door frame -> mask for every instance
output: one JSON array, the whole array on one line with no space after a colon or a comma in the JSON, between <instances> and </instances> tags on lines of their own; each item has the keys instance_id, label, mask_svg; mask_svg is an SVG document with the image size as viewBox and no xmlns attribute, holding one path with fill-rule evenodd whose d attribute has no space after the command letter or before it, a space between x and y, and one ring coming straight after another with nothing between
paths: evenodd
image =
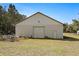
<instances>
[{"instance_id":1,"label":"door frame","mask_svg":"<svg viewBox=\"0 0 79 59\"><path fill-rule=\"evenodd\" d=\"M45 26L33 26L33 35L32 33L34 39L34 28L43 28L44 30L44 38L45 36Z\"/></svg>"}]
</instances>

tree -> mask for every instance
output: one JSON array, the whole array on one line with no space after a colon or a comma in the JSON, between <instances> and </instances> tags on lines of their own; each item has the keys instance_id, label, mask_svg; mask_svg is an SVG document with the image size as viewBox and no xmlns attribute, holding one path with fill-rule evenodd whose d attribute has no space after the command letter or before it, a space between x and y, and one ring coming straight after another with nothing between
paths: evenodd
<instances>
[{"instance_id":1,"label":"tree","mask_svg":"<svg viewBox=\"0 0 79 59\"><path fill-rule=\"evenodd\" d=\"M18 10L16 9L15 5L11 4L10 4L8 8L8 11L5 10L7 9L4 9L1 5L0 8L0 34L7 34L5 35L10 34L15 34L15 26L17 23L22 21L25 20L26 16L24 15L19 14Z\"/></svg>"},{"instance_id":2,"label":"tree","mask_svg":"<svg viewBox=\"0 0 79 59\"><path fill-rule=\"evenodd\" d=\"M8 32L7 30L8 34L14 34L15 32L15 25L19 22L24 20L25 19L24 15L19 14L18 9L17 11L15 5L11 4L10 3L8 10Z\"/></svg>"},{"instance_id":3,"label":"tree","mask_svg":"<svg viewBox=\"0 0 79 59\"><path fill-rule=\"evenodd\" d=\"M1 24L2 20L3 8L4 7L0 6L0 35L2 31L2 22Z\"/></svg>"},{"instance_id":4,"label":"tree","mask_svg":"<svg viewBox=\"0 0 79 59\"><path fill-rule=\"evenodd\" d=\"M64 23L63 27L64 25L63 31L66 32L67 32L68 24L69 23Z\"/></svg>"},{"instance_id":5,"label":"tree","mask_svg":"<svg viewBox=\"0 0 79 59\"><path fill-rule=\"evenodd\" d=\"M73 33L77 32L78 29L79 31L79 20L77 19L73 19L72 22L73 20L72 24L69 24L65 23L64 26L64 30L63 28L64 32L73 32Z\"/></svg>"},{"instance_id":6,"label":"tree","mask_svg":"<svg viewBox=\"0 0 79 59\"><path fill-rule=\"evenodd\" d=\"M70 25L68 25L67 29L66 27L66 32L72 33L73 31L73 27Z\"/></svg>"},{"instance_id":7,"label":"tree","mask_svg":"<svg viewBox=\"0 0 79 59\"><path fill-rule=\"evenodd\" d=\"M6 21L5 22L6 18L6 11L1 5L0 8L0 34L3 34L4 33L4 29L2 28L5 28L4 25Z\"/></svg>"},{"instance_id":8,"label":"tree","mask_svg":"<svg viewBox=\"0 0 79 59\"><path fill-rule=\"evenodd\" d=\"M73 29L76 33L78 29L79 31L79 20L75 19L71 20L73 21L72 25L73 27Z\"/></svg>"}]
</instances>

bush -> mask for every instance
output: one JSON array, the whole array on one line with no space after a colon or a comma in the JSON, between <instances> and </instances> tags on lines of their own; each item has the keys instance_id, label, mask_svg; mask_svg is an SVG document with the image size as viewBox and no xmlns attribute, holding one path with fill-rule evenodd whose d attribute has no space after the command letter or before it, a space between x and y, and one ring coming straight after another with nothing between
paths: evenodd
<instances>
[{"instance_id":1,"label":"bush","mask_svg":"<svg viewBox=\"0 0 79 59\"><path fill-rule=\"evenodd\" d=\"M0 34L0 41L2 41L2 36Z\"/></svg>"},{"instance_id":2,"label":"bush","mask_svg":"<svg viewBox=\"0 0 79 59\"><path fill-rule=\"evenodd\" d=\"M6 39L2 36L4 35L0 35L0 41L5 41Z\"/></svg>"},{"instance_id":3,"label":"bush","mask_svg":"<svg viewBox=\"0 0 79 59\"><path fill-rule=\"evenodd\" d=\"M10 42L14 42L15 40L15 38L13 37L11 37Z\"/></svg>"}]
</instances>

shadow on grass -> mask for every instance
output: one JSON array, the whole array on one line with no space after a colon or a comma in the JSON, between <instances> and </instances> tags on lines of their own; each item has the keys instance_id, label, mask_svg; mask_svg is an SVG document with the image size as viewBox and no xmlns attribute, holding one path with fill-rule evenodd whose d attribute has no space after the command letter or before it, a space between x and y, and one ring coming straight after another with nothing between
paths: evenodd
<instances>
[{"instance_id":1,"label":"shadow on grass","mask_svg":"<svg viewBox=\"0 0 79 59\"><path fill-rule=\"evenodd\" d=\"M71 37L65 36L63 36L63 39L59 39L51 38L33 38L31 39L35 39L46 40L57 40L68 41L79 41L79 39Z\"/></svg>"},{"instance_id":2,"label":"shadow on grass","mask_svg":"<svg viewBox=\"0 0 79 59\"><path fill-rule=\"evenodd\" d=\"M63 37L63 41L79 41L79 39L71 37L65 36Z\"/></svg>"}]
</instances>

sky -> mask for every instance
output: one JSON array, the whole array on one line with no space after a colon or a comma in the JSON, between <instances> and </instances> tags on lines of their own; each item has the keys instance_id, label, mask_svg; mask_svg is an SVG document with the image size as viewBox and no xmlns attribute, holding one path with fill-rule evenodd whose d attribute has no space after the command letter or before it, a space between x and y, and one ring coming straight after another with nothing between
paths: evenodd
<instances>
[{"instance_id":1,"label":"sky","mask_svg":"<svg viewBox=\"0 0 79 59\"><path fill-rule=\"evenodd\" d=\"M19 13L24 15L29 16L37 12L40 12L46 15L59 21L62 23L72 23L72 19L78 19L79 17L79 3L11 3L14 4ZM1 5L5 8L7 9L10 3L1 3L0 5Z\"/></svg>"}]
</instances>

